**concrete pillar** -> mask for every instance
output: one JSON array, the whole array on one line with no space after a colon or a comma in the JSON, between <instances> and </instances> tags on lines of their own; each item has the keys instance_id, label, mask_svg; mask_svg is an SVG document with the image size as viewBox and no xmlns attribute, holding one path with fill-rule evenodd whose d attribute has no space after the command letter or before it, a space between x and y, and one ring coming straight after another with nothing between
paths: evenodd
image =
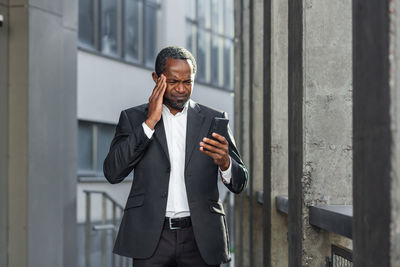
<instances>
[{"instance_id":1,"label":"concrete pillar","mask_svg":"<svg viewBox=\"0 0 400 267\"><path fill-rule=\"evenodd\" d=\"M239 266L262 266L265 256L264 245L265 239L264 232L265 224L263 206L257 202L256 193L263 190L264 182L264 113L264 63L262 59L264 55L264 0L242 0L235 2L237 11L236 16L236 34L238 42L236 43L235 70L235 134L246 165L249 169L250 179L246 192L236 198L235 243L235 263Z\"/></svg>"},{"instance_id":2,"label":"concrete pillar","mask_svg":"<svg viewBox=\"0 0 400 267\"><path fill-rule=\"evenodd\" d=\"M249 138L250 128L250 113L249 108L251 101L249 97L250 87L250 76L249 67L250 61L249 57L250 47L249 41L250 35L250 0L236 0L235 4L237 8L235 13L236 25L235 31L237 43L236 51L239 50L239 56L236 52L235 63L235 78L234 82L235 92L235 137L238 143L239 148L246 166L250 169L250 142ZM250 181L249 182L247 189L235 198L235 265L240 266L250 266L250 260L252 237L250 234L250 204L248 197L250 194ZM251 171L249 180L253 179Z\"/></svg>"},{"instance_id":3,"label":"concrete pillar","mask_svg":"<svg viewBox=\"0 0 400 267\"><path fill-rule=\"evenodd\" d=\"M316 1L310 0L289 1L289 189L289 266L325 266L325 256L330 256L330 246L332 242L329 233L314 229L308 222L308 209L309 205L326 204L352 204L352 198L352 100L352 79L351 56L352 40L351 36L352 28L351 0L339 0L335 1L327 0ZM349 241L340 239L335 241L345 244Z\"/></svg>"},{"instance_id":4,"label":"concrete pillar","mask_svg":"<svg viewBox=\"0 0 400 267\"><path fill-rule=\"evenodd\" d=\"M400 70L400 16L398 12L400 11L400 2L399 0L391 2L390 10L395 10L396 12L389 12L390 16L390 24L392 28L390 32L392 32L390 43L391 50L396 52L394 57L389 57L391 60L390 65L391 63L392 74L390 80L390 90L391 106L390 110L391 118L391 124L390 128L392 133L391 165L391 171L390 175L391 185L391 189L390 193L391 197L391 232L390 243L391 249L390 262L391 266L400 266L400 112L399 114L400 106L400 82L399 78Z\"/></svg>"},{"instance_id":5,"label":"concrete pillar","mask_svg":"<svg viewBox=\"0 0 400 267\"><path fill-rule=\"evenodd\" d=\"M271 206L270 210L271 216L271 224L270 237L271 262L270 266L288 266L288 243L287 239L288 225L287 216L278 213L276 209L275 197L281 195L288 196L288 91L288 1L284 0L271 0L271 34L270 38L271 46L271 60L270 64L271 72L271 100L270 104L271 114L271 124L270 128L271 134L271 172L270 176L271 182L271 191L270 195L271 201Z\"/></svg>"},{"instance_id":6,"label":"concrete pillar","mask_svg":"<svg viewBox=\"0 0 400 267\"><path fill-rule=\"evenodd\" d=\"M250 122L250 135L247 137L250 142L250 150L251 156L249 164L251 176L251 187L252 193L249 200L253 202L251 206L251 217L249 221L253 223L252 228L253 239L252 246L252 252L250 262L252 267L259 266L268 266L263 264L264 258L264 227L269 227L269 223L265 226L264 213L265 207L257 202L256 193L263 190L264 182L265 156L264 133L264 70L264 61L259 59L265 58L264 53L264 0L252 0L252 13L250 17L252 25L250 34L252 39L250 44L252 53L248 54L252 57L250 77L251 83L250 88L251 92L251 96L249 108L251 113Z\"/></svg>"},{"instance_id":7,"label":"concrete pillar","mask_svg":"<svg viewBox=\"0 0 400 267\"><path fill-rule=\"evenodd\" d=\"M400 1L363 1L355 0L353 4L354 72L354 106L353 110L354 132L354 178L353 182L354 210L353 232L354 248L354 266L370 267L375 266L400 266L400 145L400 136L399 132L400 120L399 112L400 98L399 89L400 59L399 55L400 47L400 19L398 13L400 9Z\"/></svg>"},{"instance_id":8,"label":"concrete pillar","mask_svg":"<svg viewBox=\"0 0 400 267\"><path fill-rule=\"evenodd\" d=\"M8 236L4 244L1 239L0 247L5 247L8 254L1 266L76 266L76 178L77 156L76 90L77 14L77 0L15 0L13 1L1 1L1 8L8 10L7 20L0 30L1 42L8 43L8 52L1 43L0 56L6 54L8 59L5 64L3 59L0 64L1 81L1 124L0 147L6 149L7 159L1 154L0 159L1 171L0 178L2 203L0 207L1 217L6 219L7 231L3 226L3 219L0 223L0 231ZM7 79L2 79L7 72Z\"/></svg>"}]
</instances>

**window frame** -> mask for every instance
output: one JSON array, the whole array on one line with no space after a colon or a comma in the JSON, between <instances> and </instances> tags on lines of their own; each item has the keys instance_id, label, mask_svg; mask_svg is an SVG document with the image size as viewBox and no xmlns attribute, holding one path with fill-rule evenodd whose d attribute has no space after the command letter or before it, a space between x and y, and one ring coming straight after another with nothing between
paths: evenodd
<instances>
[{"instance_id":1,"label":"window frame","mask_svg":"<svg viewBox=\"0 0 400 267\"><path fill-rule=\"evenodd\" d=\"M126 49L125 46L125 11L126 0L116 0L117 18L117 51L116 55L107 54L102 52L101 31L102 20L101 11L102 13L101 4L102 0L91 0L93 3L93 42L93 46L88 45L80 41L78 32L78 49L89 53L104 57L108 59L116 60L123 63L151 70L153 70L153 66L146 64L146 47L144 37L144 33L146 30L146 19L144 10L146 5L156 9L157 14L156 22L157 32L159 32L160 22L159 16L162 6L160 1L148 0L130 0L133 1L141 2L140 6L141 10L138 12L142 13L140 18L139 39L138 37L139 43L138 45L139 49L139 60L130 60L126 59L125 54ZM158 44L158 34L155 33L156 47Z\"/></svg>"},{"instance_id":2,"label":"window frame","mask_svg":"<svg viewBox=\"0 0 400 267\"><path fill-rule=\"evenodd\" d=\"M86 120L82 120L78 119L78 143L79 141L79 124L82 123L89 124L91 133L91 139L92 143L91 148L91 170L81 170L79 164L79 153L78 156L77 174L78 180L85 179L100 178L104 179L104 175L102 171L99 171L98 161L99 151L98 147L99 127L106 125L114 127L114 133L116 125L117 124L98 122ZM80 152L78 146L78 153Z\"/></svg>"},{"instance_id":3,"label":"window frame","mask_svg":"<svg viewBox=\"0 0 400 267\"><path fill-rule=\"evenodd\" d=\"M186 25L185 30L196 28L195 46L196 51L193 51L195 55L196 59L198 59L199 51L199 39L200 31L207 32L210 36L210 45L209 50L210 56L209 65L204 68L209 68L211 73L212 60L211 58L212 48L212 44L215 38L218 44L218 40L222 40L222 65L224 65L225 57L225 42L229 41L231 44L232 53L234 50L235 42L235 36L229 36L226 32L227 18L226 20L225 15L222 20L223 28L223 33L220 33L218 29L214 29L213 24L212 18L211 18L209 27L200 25L199 18L199 11L198 4L200 0L193 0L195 7L195 18L191 18L186 9L185 17L185 21ZM203 74L206 76L205 80L197 78L196 83L208 86L226 91L233 92L234 90L234 85L232 82L232 76L230 79L231 87L225 86L225 75L225 67L220 70L218 65L218 72L217 77L222 76L224 86L219 85L219 83L213 83L211 78L211 74L207 78L207 73ZM217 0L223 2L223 10L226 10L226 2L231 0ZM212 17L212 0L208 0L210 5L210 17ZM185 41L188 47L188 41L187 37L188 35L186 32L185 36L186 40ZM231 58L232 64L231 68L235 67L234 66L234 58ZM234 73L230 69L231 76ZM217 49L220 49L219 45ZM221 60L218 58L218 62ZM189 48L191 51L192 47Z\"/></svg>"}]
</instances>

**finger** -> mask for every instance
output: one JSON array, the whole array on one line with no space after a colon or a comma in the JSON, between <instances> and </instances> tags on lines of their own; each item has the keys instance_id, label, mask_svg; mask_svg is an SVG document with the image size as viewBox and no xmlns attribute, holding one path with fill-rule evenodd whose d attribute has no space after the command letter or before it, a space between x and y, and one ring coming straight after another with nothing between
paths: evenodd
<instances>
[{"instance_id":1,"label":"finger","mask_svg":"<svg viewBox=\"0 0 400 267\"><path fill-rule=\"evenodd\" d=\"M228 144L228 143L225 137L217 133L213 132L212 135L212 136L222 143L224 144Z\"/></svg>"},{"instance_id":2,"label":"finger","mask_svg":"<svg viewBox=\"0 0 400 267\"><path fill-rule=\"evenodd\" d=\"M156 101L159 97L160 93L163 91L163 87L165 82L165 76L163 75L162 74L159 78L157 83L153 91L152 97L151 95L152 100ZM163 82L164 80L164 84Z\"/></svg>"},{"instance_id":3,"label":"finger","mask_svg":"<svg viewBox=\"0 0 400 267\"><path fill-rule=\"evenodd\" d=\"M149 102L152 102L155 97L156 96L158 91L159 91L160 83L161 78L159 77L154 88L153 89L151 96L149 98Z\"/></svg>"},{"instance_id":4,"label":"finger","mask_svg":"<svg viewBox=\"0 0 400 267\"><path fill-rule=\"evenodd\" d=\"M222 143L218 141L208 138L204 137L206 138L203 138L203 140L204 142L214 146L226 150L228 149L228 145L226 141L226 143Z\"/></svg>"},{"instance_id":5,"label":"finger","mask_svg":"<svg viewBox=\"0 0 400 267\"><path fill-rule=\"evenodd\" d=\"M215 160L216 160L217 156L217 154L204 149L203 147L200 147L200 151L209 156Z\"/></svg>"},{"instance_id":6,"label":"finger","mask_svg":"<svg viewBox=\"0 0 400 267\"><path fill-rule=\"evenodd\" d=\"M154 101L162 102L163 101L163 97L166 90L167 84L165 83L165 79L164 77L164 82L161 82L159 88L155 94L154 97Z\"/></svg>"},{"instance_id":7,"label":"finger","mask_svg":"<svg viewBox=\"0 0 400 267\"><path fill-rule=\"evenodd\" d=\"M200 147L202 147L210 151L222 156L226 155L227 153L226 151L211 145L209 145L203 142L200 142Z\"/></svg>"}]
</instances>

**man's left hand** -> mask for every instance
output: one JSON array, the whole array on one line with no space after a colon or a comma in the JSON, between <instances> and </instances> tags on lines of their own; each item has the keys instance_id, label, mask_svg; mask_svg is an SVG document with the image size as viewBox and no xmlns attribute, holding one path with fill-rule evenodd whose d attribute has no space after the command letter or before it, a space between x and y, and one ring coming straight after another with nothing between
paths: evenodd
<instances>
[{"instance_id":1,"label":"man's left hand","mask_svg":"<svg viewBox=\"0 0 400 267\"><path fill-rule=\"evenodd\" d=\"M216 133L212 133L212 135L216 140L204 137L202 142L200 142L200 151L201 151L211 157L218 166L223 171L227 170L230 164L229 149L229 145L225 137Z\"/></svg>"}]
</instances>

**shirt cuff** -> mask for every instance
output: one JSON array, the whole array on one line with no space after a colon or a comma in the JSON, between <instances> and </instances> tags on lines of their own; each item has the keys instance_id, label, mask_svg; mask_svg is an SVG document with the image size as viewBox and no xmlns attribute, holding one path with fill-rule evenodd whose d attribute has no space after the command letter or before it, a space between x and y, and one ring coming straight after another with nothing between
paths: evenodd
<instances>
[{"instance_id":1,"label":"shirt cuff","mask_svg":"<svg viewBox=\"0 0 400 267\"><path fill-rule=\"evenodd\" d=\"M142 126L144 131L146 135L150 140L155 130L151 130L144 121L142 124Z\"/></svg>"},{"instance_id":2,"label":"shirt cuff","mask_svg":"<svg viewBox=\"0 0 400 267\"><path fill-rule=\"evenodd\" d=\"M232 160L230 157L230 162L229 166L227 170L223 171L219 168L219 170L221 174L222 180L225 184L229 184L231 180L232 172L231 168L232 164Z\"/></svg>"}]
</instances>

